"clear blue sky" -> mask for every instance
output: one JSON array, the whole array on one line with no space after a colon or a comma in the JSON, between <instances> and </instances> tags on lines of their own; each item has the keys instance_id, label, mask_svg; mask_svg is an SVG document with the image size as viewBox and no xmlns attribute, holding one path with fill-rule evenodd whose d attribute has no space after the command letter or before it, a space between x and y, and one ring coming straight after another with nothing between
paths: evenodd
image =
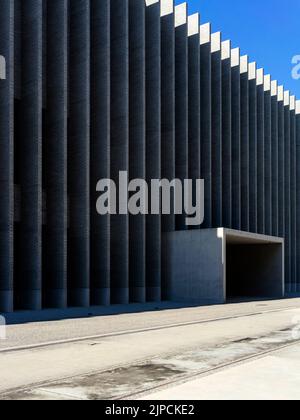
<instances>
[{"instance_id":1,"label":"clear blue sky","mask_svg":"<svg viewBox=\"0 0 300 420\"><path fill-rule=\"evenodd\" d=\"M273 79L282 84L300 99L300 80L293 80L291 73L293 56L300 55L300 0L187 0L189 7L189 14L199 12L201 16L201 23L211 22L213 31L222 31L223 40L230 39L235 47L241 47L241 54L248 54L251 61L256 61L260 67L264 68L266 72L271 74ZM176 5L183 2L176 0Z\"/></svg>"}]
</instances>

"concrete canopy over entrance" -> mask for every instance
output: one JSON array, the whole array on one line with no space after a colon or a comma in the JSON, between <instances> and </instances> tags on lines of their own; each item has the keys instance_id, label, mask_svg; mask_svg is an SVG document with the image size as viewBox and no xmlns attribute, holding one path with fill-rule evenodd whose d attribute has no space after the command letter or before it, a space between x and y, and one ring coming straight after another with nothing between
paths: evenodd
<instances>
[{"instance_id":1,"label":"concrete canopy over entrance","mask_svg":"<svg viewBox=\"0 0 300 420\"><path fill-rule=\"evenodd\" d=\"M164 235L164 255L163 262L167 272L169 295L169 299L173 301L205 304L210 303L223 303L232 297L247 298L283 298L285 293L284 280L284 239L220 228L218 229L206 229L194 231L184 231L168 233Z\"/></svg>"}]
</instances>

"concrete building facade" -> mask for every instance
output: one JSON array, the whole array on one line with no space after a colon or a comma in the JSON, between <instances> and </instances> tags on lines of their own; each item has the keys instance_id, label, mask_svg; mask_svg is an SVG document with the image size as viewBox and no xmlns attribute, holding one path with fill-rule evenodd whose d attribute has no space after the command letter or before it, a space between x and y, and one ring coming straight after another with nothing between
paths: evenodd
<instances>
[{"instance_id":1,"label":"concrete building facade","mask_svg":"<svg viewBox=\"0 0 300 420\"><path fill-rule=\"evenodd\" d=\"M210 24L201 24L199 14L189 16L187 3L175 7L173 0L0 0L0 187L0 312L103 305L152 302L180 297L175 290L169 264L179 260L169 255L170 235L176 236L170 250L179 242L175 232L187 231L183 215L123 215L99 216L96 211L97 183L102 178L118 179L119 171L127 171L131 179L205 179L205 220L202 226L185 234L198 236L205 230L227 228L229 237L244 237L233 230L255 235L251 243L271 243L284 258L284 264L277 258L275 267L284 272L286 294L300 293L300 102L262 70L252 63L218 33L212 33ZM193 247L194 241L189 237L181 243ZM218 289L215 296L224 296L224 289ZM278 250L278 244L285 247L283 255ZM200 274L198 288L204 287ZM277 295L283 292L277 282Z\"/></svg>"}]
</instances>

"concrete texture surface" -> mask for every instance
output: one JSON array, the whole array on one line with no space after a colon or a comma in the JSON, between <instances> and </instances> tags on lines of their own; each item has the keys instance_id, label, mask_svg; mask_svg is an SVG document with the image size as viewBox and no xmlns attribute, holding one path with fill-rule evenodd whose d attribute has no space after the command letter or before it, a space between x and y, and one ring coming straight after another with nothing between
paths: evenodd
<instances>
[{"instance_id":1,"label":"concrete texture surface","mask_svg":"<svg viewBox=\"0 0 300 420\"><path fill-rule=\"evenodd\" d=\"M161 35L160 12L160 2L157 0L146 0L147 5L145 18L146 32L146 103L146 179L149 186L152 179L161 179L161 85ZM161 215L149 215L146 219L146 293L148 302L157 302L161 300Z\"/></svg>"},{"instance_id":2,"label":"concrete texture surface","mask_svg":"<svg viewBox=\"0 0 300 420\"><path fill-rule=\"evenodd\" d=\"M74 306L90 305L90 284L89 280L90 270L90 216L91 212L90 205L90 126L91 118L90 101L91 97L90 72L91 64L90 2L84 2L80 0L73 0L70 10L70 28L71 34L69 40L70 67L72 71L69 81L70 86L69 109L69 123L68 158L68 184L69 206L72 210L69 214L69 222L68 245L69 249L68 266L69 275L68 280L68 304Z\"/></svg>"},{"instance_id":3,"label":"concrete texture surface","mask_svg":"<svg viewBox=\"0 0 300 420\"><path fill-rule=\"evenodd\" d=\"M91 2L91 9L92 14L91 25L91 56L92 60L91 71L91 83L92 89L91 96L91 155L96 158L91 160L91 185L96 186L100 179L105 179L110 178L110 135L111 131L110 126L110 79L110 0L104 0L100 2ZM95 203L98 197L98 193L94 187L91 191L91 305L108 305L110 301L110 215L99 216L96 211Z\"/></svg>"},{"instance_id":4,"label":"concrete texture surface","mask_svg":"<svg viewBox=\"0 0 300 420\"><path fill-rule=\"evenodd\" d=\"M145 19L146 7L145 2L137 2L134 0L129 0L129 153L130 157L129 166L129 175L130 179L146 179L146 102L145 93L146 86L145 82L146 70L146 51L145 47L146 39ZM146 219L145 215L130 215L129 220L129 279L130 301L142 303L146 302Z\"/></svg>"},{"instance_id":5,"label":"concrete texture surface","mask_svg":"<svg viewBox=\"0 0 300 420\"><path fill-rule=\"evenodd\" d=\"M231 145L232 155L232 228L239 230L241 229L241 119L240 115L241 109L240 74L240 50L236 48L231 51L231 113L232 147Z\"/></svg>"},{"instance_id":6,"label":"concrete texture surface","mask_svg":"<svg viewBox=\"0 0 300 420\"><path fill-rule=\"evenodd\" d=\"M276 400L300 400L300 346L299 344L289 348L241 365L230 367L222 371L170 389L152 394L146 398L150 400ZM274 386L275 383L280 384L278 387Z\"/></svg>"},{"instance_id":7,"label":"concrete texture surface","mask_svg":"<svg viewBox=\"0 0 300 420\"><path fill-rule=\"evenodd\" d=\"M212 92L211 74L212 66L211 43L211 24L205 24L200 26L200 72L201 112L201 129L200 133L201 141L201 178L205 180L205 219L202 227L207 228L212 226L212 135L211 131L212 105L211 90Z\"/></svg>"},{"instance_id":8,"label":"concrete texture surface","mask_svg":"<svg viewBox=\"0 0 300 420\"><path fill-rule=\"evenodd\" d=\"M67 231L68 227L67 214L67 193L68 119L68 91L67 87L68 73L68 34L67 30L68 12L68 1L54 0L51 4L47 3L47 65L49 69L47 81L47 100L48 112L46 120L47 128L47 135L43 144L44 170L45 187L48 206L47 224L44 228L45 238L43 249L43 258L45 277L43 302L46 307L61 308L67 307Z\"/></svg>"},{"instance_id":9,"label":"concrete texture surface","mask_svg":"<svg viewBox=\"0 0 300 420\"><path fill-rule=\"evenodd\" d=\"M14 243L13 239L14 203L13 185L14 181L14 160L13 156L14 144L13 121L14 117L14 43L12 42L14 30L14 2L8 0L1 2L0 17L0 49L1 53L5 58L5 76L8 83L0 85L0 154L3 158L3 164L0 165L0 181L2 196L0 207L0 302L0 310L7 312L13 311L13 261Z\"/></svg>"},{"instance_id":10,"label":"concrete texture surface","mask_svg":"<svg viewBox=\"0 0 300 420\"><path fill-rule=\"evenodd\" d=\"M231 41L224 41L221 46L222 70L222 162L227 162L230 164L222 166L222 201L223 207L222 212L223 226L227 228L232 227L232 113L231 76Z\"/></svg>"},{"instance_id":11,"label":"concrete texture surface","mask_svg":"<svg viewBox=\"0 0 300 420\"><path fill-rule=\"evenodd\" d=\"M257 85L256 80L257 70L257 66L255 62L251 62L253 63L249 63L248 71L249 83L249 227L251 232L257 233L258 229L257 223L258 215L257 188L258 190L257 162L257 152L258 148L257 141ZM278 236L278 232L277 234L274 236Z\"/></svg>"},{"instance_id":12,"label":"concrete texture surface","mask_svg":"<svg viewBox=\"0 0 300 420\"><path fill-rule=\"evenodd\" d=\"M43 5L41 0L30 0L25 6L22 2L21 9L23 14L22 31L27 34L22 40L22 49L21 100L23 109L22 122L22 140L20 146L22 159L20 171L22 175L20 179L22 196L21 205L22 222L20 231L19 252L16 264L19 268L19 273L16 277L15 286L17 290L15 301L17 307L25 309L37 310L42 307L42 189L42 96L42 52L43 28L42 23Z\"/></svg>"},{"instance_id":13,"label":"concrete texture surface","mask_svg":"<svg viewBox=\"0 0 300 420\"><path fill-rule=\"evenodd\" d=\"M189 157L188 161L189 179L201 179L201 145L200 134L201 118L200 73L200 18L199 14L195 14L188 17L188 96L189 105L188 108L188 130L189 134L188 143L188 149Z\"/></svg>"},{"instance_id":14,"label":"concrete texture surface","mask_svg":"<svg viewBox=\"0 0 300 420\"><path fill-rule=\"evenodd\" d=\"M258 233L263 234L265 233L265 184L264 179L265 173L264 150L264 144L265 140L264 135L264 69L258 69L256 79L257 77L257 147L257 189L257 197Z\"/></svg>"},{"instance_id":15,"label":"concrete texture surface","mask_svg":"<svg viewBox=\"0 0 300 420\"><path fill-rule=\"evenodd\" d=\"M250 176L249 141L249 67L248 56L242 56L240 59L240 78L241 112L240 116L241 132L241 230L245 231L249 231L250 225L250 207L249 192Z\"/></svg>"},{"instance_id":16,"label":"concrete texture surface","mask_svg":"<svg viewBox=\"0 0 300 420\"><path fill-rule=\"evenodd\" d=\"M292 300L231 305L207 308L213 314L228 318L200 321L202 308L194 308L170 311L164 319L165 326L155 330L126 333L124 326L132 326L133 316L144 321L147 326L155 324L155 314L148 313L130 316L122 325L123 334L38 348L30 348L17 351L0 352L1 383L0 388L0 399L63 399L146 398L155 386L163 386L162 390L175 387L171 383L189 382L199 375L207 375L207 371L254 357L263 352L272 352L282 346L298 344L297 337L293 334L298 331L296 320L300 315L299 300ZM297 347L295 352L280 356L282 362L269 365L269 361L279 358L274 353L265 366L262 362L260 372L246 367L241 373L243 378L250 374L249 383L240 388L246 396L252 397L254 388L251 381L259 380L260 389L265 390L273 375L279 375L287 386L280 395L292 398L299 395L299 367ZM54 324L45 324L43 330L53 338L56 330L63 326L64 335L69 329L67 320ZM179 394L179 399L192 397L200 398L196 385L188 396L183 389ZM237 375L235 381L228 381L227 386L223 378L224 397L229 394L231 384L238 384L238 380L241 376ZM181 321L194 319L195 323L188 325L168 325L168 321L174 320ZM95 321L91 320L76 321L77 326L84 321L86 331ZM17 326L8 328L8 337L14 328L21 334L25 326ZM31 330L30 339L34 337L34 325L30 324L26 326ZM275 390L265 395L276 397L280 394ZM207 395L215 396L209 393L212 388L207 386ZM285 371L289 371L289 379L285 375ZM220 386L215 386L213 390L218 391ZM206 380L213 381L214 375ZM230 387L227 394L225 386ZM227 375L225 371L218 374ZM123 315L117 318L122 321ZM282 366L281 372L276 370ZM228 379L232 373L230 368Z\"/></svg>"},{"instance_id":17,"label":"concrete texture surface","mask_svg":"<svg viewBox=\"0 0 300 420\"><path fill-rule=\"evenodd\" d=\"M176 99L175 114L175 172L175 177L183 182L188 178L189 153L188 149L189 145L188 140L188 123L189 119L188 114L189 110L188 87L189 80L188 79L188 6L186 2L180 5L175 7L175 95ZM187 228L185 221L186 216L184 212L180 215L176 215L176 230L186 230Z\"/></svg>"},{"instance_id":18,"label":"concrete texture surface","mask_svg":"<svg viewBox=\"0 0 300 420\"><path fill-rule=\"evenodd\" d=\"M129 172L129 54L129 5L128 0L111 0L111 19L110 23L111 27L111 161L111 171L110 178L118 184L120 170ZM111 216L111 240L110 244L111 254L111 303L118 304L124 304L129 302L129 215L119 214Z\"/></svg>"}]
</instances>

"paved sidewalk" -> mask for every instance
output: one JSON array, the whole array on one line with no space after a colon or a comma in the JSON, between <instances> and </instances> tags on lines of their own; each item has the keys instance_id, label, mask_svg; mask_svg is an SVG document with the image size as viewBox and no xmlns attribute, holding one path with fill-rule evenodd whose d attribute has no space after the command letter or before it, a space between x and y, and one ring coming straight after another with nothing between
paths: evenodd
<instances>
[{"instance_id":1,"label":"paved sidewalk","mask_svg":"<svg viewBox=\"0 0 300 420\"><path fill-rule=\"evenodd\" d=\"M142 400L300 400L300 346L299 344L259 359L225 369L221 371L196 380L149 395Z\"/></svg>"},{"instance_id":2,"label":"paved sidewalk","mask_svg":"<svg viewBox=\"0 0 300 420\"><path fill-rule=\"evenodd\" d=\"M84 334L107 331L114 334L89 339L15 351L11 349L5 352L0 350L0 369L1 373L0 398L15 399L112 399L128 397L133 394L142 393L170 382L189 381L197 375L244 358L252 357L261 352L271 351L279 347L296 343L292 333L295 326L295 320L300 318L300 309L299 300L288 301L245 303L233 305L204 308L194 308L171 310L100 318L69 320L52 323L32 324L9 327L9 336L14 338L11 343L20 342L17 334L22 334L24 326L26 333L22 336L30 343L46 339L74 337L77 332ZM44 326L40 335L31 337L30 333L38 332L42 325ZM293 374L299 371L296 363Z\"/></svg>"},{"instance_id":3,"label":"paved sidewalk","mask_svg":"<svg viewBox=\"0 0 300 420\"><path fill-rule=\"evenodd\" d=\"M300 308L300 298L274 301L261 301L199 307L182 308L182 305L164 303L155 305L151 304L144 305L114 306L110 308L90 308L85 310L51 311L43 311L39 313L20 313L7 315L7 322L23 322L27 320L32 321L24 324L7 326L7 340L0 340L0 350L6 348L33 345L64 340L75 340L86 337L93 337L108 334L116 334L133 330L142 330L150 328L158 328L170 325L198 322L205 322L213 319L239 316L291 308ZM46 319L56 319L63 315L67 318L54 321L46 321ZM36 319L43 319L45 320L37 323Z\"/></svg>"}]
</instances>

